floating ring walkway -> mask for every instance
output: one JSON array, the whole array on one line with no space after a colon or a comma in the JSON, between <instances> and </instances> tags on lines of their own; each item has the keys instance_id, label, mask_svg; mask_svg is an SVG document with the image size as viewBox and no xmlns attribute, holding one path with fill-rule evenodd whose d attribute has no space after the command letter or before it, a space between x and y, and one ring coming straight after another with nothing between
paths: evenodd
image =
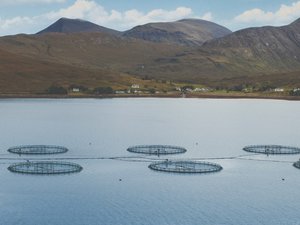
<instances>
[{"instance_id":1,"label":"floating ring walkway","mask_svg":"<svg viewBox=\"0 0 300 225\"><path fill-rule=\"evenodd\" d=\"M23 145L25 146L20 146L12 147L8 149L8 152L16 154L37 155L56 154L66 153L69 150L66 148L61 146L47 145Z\"/></svg>"},{"instance_id":2,"label":"floating ring walkway","mask_svg":"<svg viewBox=\"0 0 300 225\"><path fill-rule=\"evenodd\" d=\"M47 175L64 174L75 173L79 172L83 169L80 165L73 163L68 162L52 161L34 161L36 162L31 162L15 163L8 167L8 170L15 173L29 174L40 175Z\"/></svg>"},{"instance_id":3,"label":"floating ring walkway","mask_svg":"<svg viewBox=\"0 0 300 225\"><path fill-rule=\"evenodd\" d=\"M298 161L293 164L294 166L295 167L299 169L300 169L300 160Z\"/></svg>"},{"instance_id":4,"label":"floating ring walkway","mask_svg":"<svg viewBox=\"0 0 300 225\"><path fill-rule=\"evenodd\" d=\"M165 160L167 161L153 163L149 165L149 168L153 170L166 172L181 173L209 173L221 171L224 168L218 164L208 162L190 161L171 161Z\"/></svg>"},{"instance_id":5,"label":"floating ring walkway","mask_svg":"<svg viewBox=\"0 0 300 225\"><path fill-rule=\"evenodd\" d=\"M255 153L268 154L266 155L273 154L300 154L300 148L287 146L275 145L254 145L250 146L247 146L242 149L245 151Z\"/></svg>"},{"instance_id":6,"label":"floating ring walkway","mask_svg":"<svg viewBox=\"0 0 300 225\"><path fill-rule=\"evenodd\" d=\"M176 146L164 145L136 145L138 146L133 146L128 148L127 151L134 153L146 154L155 155L161 155L174 154L178 154L185 153L187 150L185 148Z\"/></svg>"}]
</instances>

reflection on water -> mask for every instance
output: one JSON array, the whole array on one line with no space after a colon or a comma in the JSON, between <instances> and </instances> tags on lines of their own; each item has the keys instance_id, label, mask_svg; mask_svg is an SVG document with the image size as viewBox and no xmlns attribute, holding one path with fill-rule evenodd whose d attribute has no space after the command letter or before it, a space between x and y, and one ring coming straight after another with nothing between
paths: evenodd
<instances>
[{"instance_id":1,"label":"reflection on water","mask_svg":"<svg viewBox=\"0 0 300 225\"><path fill-rule=\"evenodd\" d=\"M243 146L255 144L277 144L293 146L300 146L299 138L300 128L300 106L298 102L260 100L216 100L194 99L110 99L42 100L0 100L0 177L2 181L0 187L0 224L16 225L48 224L54 225L145 224L168 224L172 225L181 224L242 224L299 224L300 191L299 170L292 166L299 156L272 156L252 154L242 151ZM57 160L61 159L80 164L84 169L79 174L56 176L33 176L10 173L6 168L11 164L19 161L40 159ZM222 172L206 175L179 175L152 171L147 167L152 161L168 159L202 159L220 164L223 168ZM70 151L64 154L43 157L39 156L22 156L10 154L5 150L12 146L32 144L59 145L67 147ZM144 156L125 151L130 145L167 144L186 147L188 151L184 154L171 156Z\"/></svg>"}]
</instances>

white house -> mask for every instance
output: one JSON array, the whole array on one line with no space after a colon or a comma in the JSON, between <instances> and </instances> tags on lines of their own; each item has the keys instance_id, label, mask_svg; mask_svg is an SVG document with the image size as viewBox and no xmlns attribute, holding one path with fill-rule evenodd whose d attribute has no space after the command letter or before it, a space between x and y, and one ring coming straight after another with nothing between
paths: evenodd
<instances>
[{"instance_id":1,"label":"white house","mask_svg":"<svg viewBox=\"0 0 300 225\"><path fill-rule=\"evenodd\" d=\"M73 87L72 92L80 92L80 89L78 88L74 88Z\"/></svg>"},{"instance_id":2,"label":"white house","mask_svg":"<svg viewBox=\"0 0 300 225\"><path fill-rule=\"evenodd\" d=\"M132 84L131 88L135 89L139 89L141 87L137 84Z\"/></svg>"},{"instance_id":3,"label":"white house","mask_svg":"<svg viewBox=\"0 0 300 225\"><path fill-rule=\"evenodd\" d=\"M195 88L194 91L197 92L208 92L211 90L208 88Z\"/></svg>"},{"instance_id":4,"label":"white house","mask_svg":"<svg viewBox=\"0 0 300 225\"><path fill-rule=\"evenodd\" d=\"M294 87L293 92L297 92L300 91L300 88L295 88Z\"/></svg>"},{"instance_id":5,"label":"white house","mask_svg":"<svg viewBox=\"0 0 300 225\"><path fill-rule=\"evenodd\" d=\"M186 88L186 91L189 92L193 92L193 89L189 88Z\"/></svg>"},{"instance_id":6,"label":"white house","mask_svg":"<svg viewBox=\"0 0 300 225\"><path fill-rule=\"evenodd\" d=\"M116 89L115 94L125 94L125 91L121 90L117 90Z\"/></svg>"},{"instance_id":7,"label":"white house","mask_svg":"<svg viewBox=\"0 0 300 225\"><path fill-rule=\"evenodd\" d=\"M284 89L282 88L275 88L274 91L277 92L284 92Z\"/></svg>"}]
</instances>

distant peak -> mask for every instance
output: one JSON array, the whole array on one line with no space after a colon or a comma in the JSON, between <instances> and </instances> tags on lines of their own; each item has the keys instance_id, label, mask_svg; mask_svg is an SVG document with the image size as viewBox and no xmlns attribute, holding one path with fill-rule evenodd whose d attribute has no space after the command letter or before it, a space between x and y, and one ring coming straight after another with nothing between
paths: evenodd
<instances>
[{"instance_id":1,"label":"distant peak","mask_svg":"<svg viewBox=\"0 0 300 225\"><path fill-rule=\"evenodd\" d=\"M70 18L62 17L58 20L70 20Z\"/></svg>"},{"instance_id":2,"label":"distant peak","mask_svg":"<svg viewBox=\"0 0 300 225\"><path fill-rule=\"evenodd\" d=\"M181 45L192 46L200 46L205 42L209 40L217 38L222 37L231 33L229 29L215 23L199 19L191 19L187 18L174 22L164 22L152 23L140 26L135 27L132 29L123 33L123 36L127 37L131 37L153 42L169 43Z\"/></svg>"},{"instance_id":3,"label":"distant peak","mask_svg":"<svg viewBox=\"0 0 300 225\"><path fill-rule=\"evenodd\" d=\"M176 22L185 22L188 23L186 22L194 23L198 23L196 22L203 23L213 23L213 22L206 20L194 18L187 18L179 20Z\"/></svg>"},{"instance_id":4,"label":"distant peak","mask_svg":"<svg viewBox=\"0 0 300 225\"><path fill-rule=\"evenodd\" d=\"M84 22L88 22L88 21L81 19L78 18L74 19L63 17L58 20L59 21L75 21L79 22L77 21Z\"/></svg>"},{"instance_id":5,"label":"distant peak","mask_svg":"<svg viewBox=\"0 0 300 225\"><path fill-rule=\"evenodd\" d=\"M87 33L98 32L105 33L113 35L119 35L120 32L104 27L102 27L94 23L80 19L72 19L63 17L58 20L43 30L37 33L39 34L55 32L56 33L81 33L83 32Z\"/></svg>"},{"instance_id":6,"label":"distant peak","mask_svg":"<svg viewBox=\"0 0 300 225\"><path fill-rule=\"evenodd\" d=\"M205 20L193 18L183 18L185 19L178 20L178 22L191 21L205 21Z\"/></svg>"}]
</instances>

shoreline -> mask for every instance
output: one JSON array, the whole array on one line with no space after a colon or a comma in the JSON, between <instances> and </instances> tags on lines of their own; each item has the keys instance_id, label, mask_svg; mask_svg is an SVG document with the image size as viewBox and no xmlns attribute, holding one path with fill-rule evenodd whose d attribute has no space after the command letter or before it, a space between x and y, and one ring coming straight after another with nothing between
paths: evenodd
<instances>
[{"instance_id":1,"label":"shoreline","mask_svg":"<svg viewBox=\"0 0 300 225\"><path fill-rule=\"evenodd\" d=\"M100 95L55 95L33 94L0 94L0 99L98 99L121 98L189 98L210 99L256 99L277 100L300 101L300 96L268 95L246 94L235 94L237 93L229 94L216 94L212 93L208 94L187 94L183 95L178 93L179 94L128 94L124 95L124 94L120 95L116 94Z\"/></svg>"}]
</instances>

